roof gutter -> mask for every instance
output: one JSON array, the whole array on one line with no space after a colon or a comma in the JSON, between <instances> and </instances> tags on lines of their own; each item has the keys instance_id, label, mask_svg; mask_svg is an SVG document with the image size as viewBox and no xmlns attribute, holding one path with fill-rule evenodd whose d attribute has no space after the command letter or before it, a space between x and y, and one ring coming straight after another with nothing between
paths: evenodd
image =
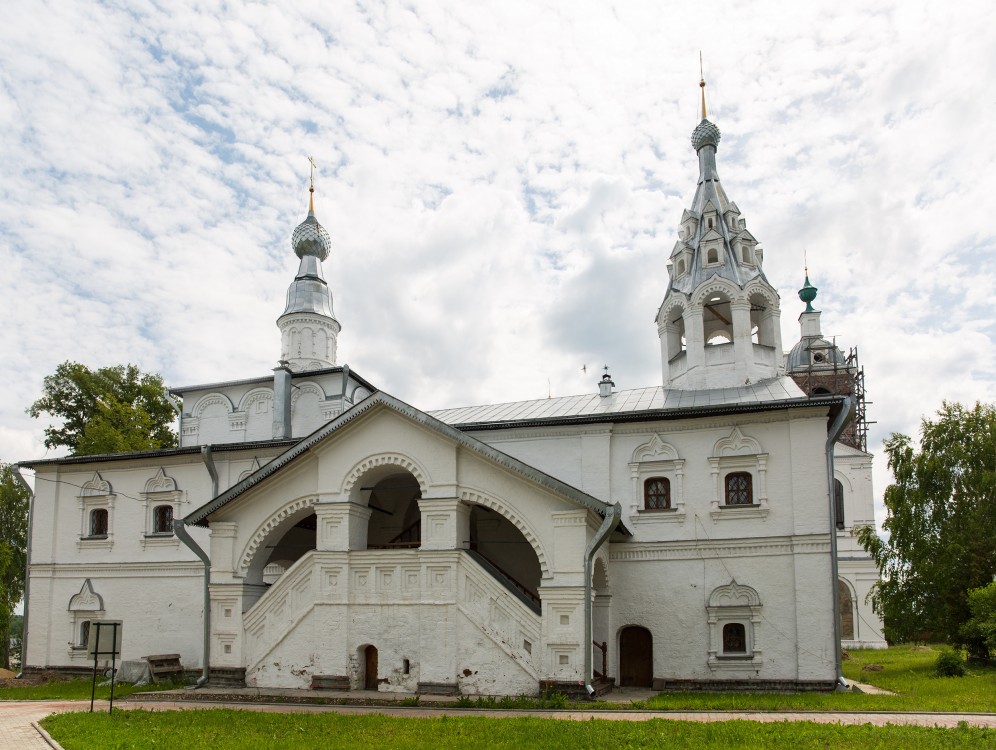
<instances>
[{"instance_id":1,"label":"roof gutter","mask_svg":"<svg viewBox=\"0 0 996 750\"><path fill-rule=\"evenodd\" d=\"M622 509L621 503L616 502L607 512L601 525L593 538L589 541L584 553L584 621L585 630L583 648L584 656L584 685L589 696L594 696L595 690L591 684L593 676L592 653L592 618L593 614L592 589L592 571L594 555L621 521Z\"/></svg>"},{"instance_id":2,"label":"roof gutter","mask_svg":"<svg viewBox=\"0 0 996 750\"><path fill-rule=\"evenodd\" d=\"M856 399L849 394L844 400L841 408L829 429L826 445L826 458L828 493L830 543L831 561L831 593L833 616L833 630L835 661L835 676L838 690L847 690L849 686L842 673L842 659L840 639L840 615L838 591L839 581L837 540L836 513L834 498L834 446L846 427L853 419L856 412Z\"/></svg>"},{"instance_id":3,"label":"roof gutter","mask_svg":"<svg viewBox=\"0 0 996 750\"><path fill-rule=\"evenodd\" d=\"M199 688L205 686L210 677L210 632L211 628L210 607L210 558L191 536L185 527L187 523L182 519L174 519L173 528L175 535L204 563L203 608L203 666L202 675L197 681L195 687ZM201 449L201 456L212 482L212 497L216 497L218 493L219 482L217 470L213 460L211 445L203 445Z\"/></svg>"},{"instance_id":4,"label":"roof gutter","mask_svg":"<svg viewBox=\"0 0 996 750\"><path fill-rule=\"evenodd\" d=\"M20 472L20 466L14 466L13 474L29 494L28 523L25 556L25 572L23 598L24 600L21 645L21 660L20 672L15 676L19 679L24 677L27 660L27 650L29 630L30 577L33 518L35 504L35 494Z\"/></svg>"}]
</instances>

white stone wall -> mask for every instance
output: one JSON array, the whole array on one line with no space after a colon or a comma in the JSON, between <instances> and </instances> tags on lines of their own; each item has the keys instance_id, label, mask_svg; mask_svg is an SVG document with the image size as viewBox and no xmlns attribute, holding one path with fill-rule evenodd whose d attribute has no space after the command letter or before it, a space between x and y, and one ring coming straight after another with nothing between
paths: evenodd
<instances>
[{"instance_id":1,"label":"white stone wall","mask_svg":"<svg viewBox=\"0 0 996 750\"><path fill-rule=\"evenodd\" d=\"M39 466L36 473L31 552L28 651L26 665L39 667L87 665L82 649L77 648L80 621L87 619L122 620L125 628L124 657L129 659L156 653L180 653L185 667L200 666L202 645L203 565L173 534L154 534L154 507L171 504L175 518L181 518L211 498L211 480L199 453L187 455ZM214 452L222 490L235 483L243 473L274 455L270 453ZM108 511L108 530L105 538L90 537L89 512L99 508ZM100 605L71 606L87 580ZM190 528L191 536L206 549L208 542L207 529Z\"/></svg>"}]
</instances>

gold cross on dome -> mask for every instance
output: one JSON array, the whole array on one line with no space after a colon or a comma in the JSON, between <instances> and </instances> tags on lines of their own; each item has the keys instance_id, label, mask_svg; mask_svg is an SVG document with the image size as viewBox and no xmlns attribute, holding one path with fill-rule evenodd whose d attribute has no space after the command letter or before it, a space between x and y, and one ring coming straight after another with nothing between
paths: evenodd
<instances>
[{"instance_id":1,"label":"gold cross on dome","mask_svg":"<svg viewBox=\"0 0 996 750\"><path fill-rule=\"evenodd\" d=\"M314 188L314 172L316 168L314 157L308 155L308 159L310 164L310 188L313 192Z\"/></svg>"}]
</instances>

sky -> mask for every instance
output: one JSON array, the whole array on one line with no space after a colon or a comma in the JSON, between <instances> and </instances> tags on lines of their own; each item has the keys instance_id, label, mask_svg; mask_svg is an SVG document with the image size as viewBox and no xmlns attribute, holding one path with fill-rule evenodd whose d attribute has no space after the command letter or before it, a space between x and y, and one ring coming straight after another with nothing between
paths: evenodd
<instances>
[{"instance_id":1,"label":"sky","mask_svg":"<svg viewBox=\"0 0 996 750\"><path fill-rule=\"evenodd\" d=\"M57 364L70 359L95 367L128 362L161 374L171 386L267 375L280 357L277 318L297 266L288 238L307 211L309 156L315 157L316 216L333 236L333 255L323 264L340 324L339 359L377 386L422 409L594 392L604 364L620 390L659 384L660 352L654 317L666 290L668 258L695 187L698 165L688 137L699 118L699 52L703 55L710 118L723 132L718 154L719 176L764 250L764 273L780 292L783 345L796 342L805 256L826 333L844 350L857 346L866 375L877 496L889 481L881 441L892 432L911 433L945 401L996 401L996 325L991 297L996 286L996 223L986 207L996 194L996 140L991 135L996 94L996 9L987 2L623 2L362 2L290 3L7 0L0 32L0 461L53 457L42 444L45 422L24 414Z\"/></svg>"}]
</instances>

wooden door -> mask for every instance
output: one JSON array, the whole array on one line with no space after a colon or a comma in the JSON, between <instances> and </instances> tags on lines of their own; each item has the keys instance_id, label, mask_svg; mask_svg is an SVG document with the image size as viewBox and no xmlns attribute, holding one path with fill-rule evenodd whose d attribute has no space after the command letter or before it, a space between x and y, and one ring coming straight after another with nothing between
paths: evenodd
<instances>
[{"instance_id":1,"label":"wooden door","mask_svg":"<svg viewBox=\"0 0 996 750\"><path fill-rule=\"evenodd\" d=\"M364 687L368 690L378 690L378 656L377 649L371 645L365 648L365 682Z\"/></svg>"},{"instance_id":2,"label":"wooden door","mask_svg":"<svg viewBox=\"0 0 996 750\"><path fill-rule=\"evenodd\" d=\"M636 626L631 626L623 629L620 635L620 661L619 682L620 686L652 687L653 679L653 653L651 633L645 628Z\"/></svg>"}]
</instances>

